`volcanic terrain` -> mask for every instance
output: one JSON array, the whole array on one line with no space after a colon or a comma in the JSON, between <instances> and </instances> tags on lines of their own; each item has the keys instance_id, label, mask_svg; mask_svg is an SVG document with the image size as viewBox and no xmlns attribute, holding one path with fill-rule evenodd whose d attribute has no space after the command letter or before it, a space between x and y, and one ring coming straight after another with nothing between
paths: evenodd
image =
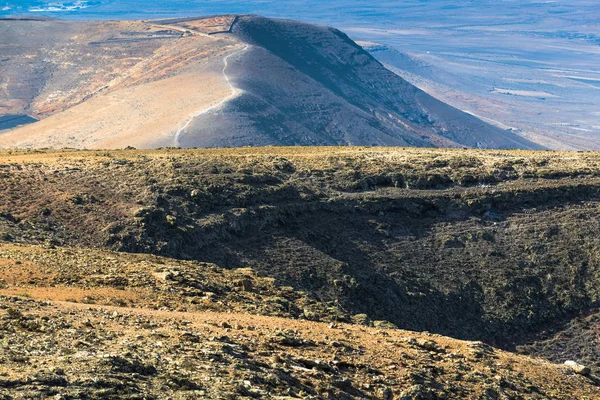
<instances>
[{"instance_id":1,"label":"volcanic terrain","mask_svg":"<svg viewBox=\"0 0 600 400\"><path fill-rule=\"evenodd\" d=\"M249 16L227 16L141 21L78 22L49 19L0 19L0 60L3 72L0 77L0 121L0 147L11 148L67 147L88 148L224 147L274 145L392 145L430 147L519 148L534 149L542 147L506 130L500 129L436 100L388 70L343 33L335 29L291 21Z\"/></svg>"},{"instance_id":2,"label":"volcanic terrain","mask_svg":"<svg viewBox=\"0 0 600 400\"><path fill-rule=\"evenodd\" d=\"M0 152L0 399L59 398L167 398L482 399L598 399L599 271L598 214L600 156L590 153L341 147L269 147L248 149L76 151L8 150ZM577 371L563 364L569 359L587 367Z\"/></svg>"}]
</instances>

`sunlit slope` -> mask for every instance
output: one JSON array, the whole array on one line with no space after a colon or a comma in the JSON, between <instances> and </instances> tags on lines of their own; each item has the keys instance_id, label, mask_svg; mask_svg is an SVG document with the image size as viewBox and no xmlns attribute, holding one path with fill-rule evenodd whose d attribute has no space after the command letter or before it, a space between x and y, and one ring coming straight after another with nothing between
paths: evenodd
<instances>
[{"instance_id":1,"label":"sunlit slope","mask_svg":"<svg viewBox=\"0 0 600 400\"><path fill-rule=\"evenodd\" d=\"M1 132L0 147L148 148L165 147L209 147L273 145L405 145L429 147L534 148L538 146L510 132L497 128L434 99L389 71L341 32L327 27L249 16L224 16L209 18L143 21L77 22L51 20L0 20L0 29L8 41L0 49L7 72L0 79L3 89L0 99L5 105L2 115L27 115L41 121Z\"/></svg>"}]
</instances>

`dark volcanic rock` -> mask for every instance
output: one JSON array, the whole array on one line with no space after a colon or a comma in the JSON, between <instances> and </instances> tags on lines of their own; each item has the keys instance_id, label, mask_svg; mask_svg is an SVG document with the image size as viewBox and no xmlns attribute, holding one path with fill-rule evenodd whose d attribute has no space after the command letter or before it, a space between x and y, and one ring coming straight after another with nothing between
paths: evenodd
<instances>
[{"instance_id":1,"label":"dark volcanic rock","mask_svg":"<svg viewBox=\"0 0 600 400\"><path fill-rule=\"evenodd\" d=\"M541 148L516 134L495 127L435 99L388 70L343 33L335 29L291 21L270 19L254 16L241 16L234 28L234 34L252 46L247 52L231 60L227 72L242 91L239 96L228 103L222 112L209 113L198 117L186 132L181 144L187 147L262 145L379 145L499 148Z\"/></svg>"}]
</instances>

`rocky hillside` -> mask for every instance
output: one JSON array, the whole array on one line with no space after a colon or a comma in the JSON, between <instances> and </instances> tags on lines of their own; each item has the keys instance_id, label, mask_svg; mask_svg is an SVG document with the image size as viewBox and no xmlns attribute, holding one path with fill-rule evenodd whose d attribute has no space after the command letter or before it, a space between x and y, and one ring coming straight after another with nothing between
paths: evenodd
<instances>
[{"instance_id":1,"label":"rocky hillside","mask_svg":"<svg viewBox=\"0 0 600 400\"><path fill-rule=\"evenodd\" d=\"M56 20L0 20L0 36L8 39L0 47L3 74L0 78L0 121L8 121L1 126L0 147L106 148L207 147L282 145L402 145L431 147L519 148L536 150L539 146L511 132L494 127L433 98L388 70L342 32L331 28L254 16L220 16L220 17L141 21L71 22Z\"/></svg>"},{"instance_id":2,"label":"rocky hillside","mask_svg":"<svg viewBox=\"0 0 600 400\"><path fill-rule=\"evenodd\" d=\"M315 321L392 326L477 341L563 363L568 359L584 362L598 372L595 341L599 326L596 314L599 300L598 257L600 158L594 153L571 153L339 147L335 148L275 148L219 150L99 151L3 151L0 164L0 239L6 243L0 255L8 260L0 265L4 295L12 296L25 293L36 298L189 312L230 311ZM152 254L170 259L93 251L87 249Z\"/></svg>"},{"instance_id":3,"label":"rocky hillside","mask_svg":"<svg viewBox=\"0 0 600 400\"><path fill-rule=\"evenodd\" d=\"M210 311L217 312L231 312L281 317L310 319L334 322L352 320L333 302L318 302L308 294L289 287L276 285L274 278L260 277L251 269L245 268L231 270L220 268L216 265L151 256L109 252L88 249L21 246L2 244L0 248L0 295L22 295L51 300L76 302L80 303L186 312Z\"/></svg>"},{"instance_id":4,"label":"rocky hillside","mask_svg":"<svg viewBox=\"0 0 600 400\"><path fill-rule=\"evenodd\" d=\"M240 136L262 137L265 144L274 143L282 145L348 144L355 145L404 145L430 147L535 148L540 147L510 132L496 128L435 99L388 70L342 32L332 28L252 16L242 16L232 30L242 41L251 45L247 55L231 67L230 72L241 91L241 95L227 105L223 113L207 114L200 117L190 129L189 144L216 145L230 138L228 145L252 144L240 141ZM207 143L202 139L195 139L192 127L203 137L207 134L204 126L223 126L231 126L229 134L215 131L216 141Z\"/></svg>"},{"instance_id":5,"label":"rocky hillside","mask_svg":"<svg viewBox=\"0 0 600 400\"><path fill-rule=\"evenodd\" d=\"M375 399L495 399L504 398L584 400L598 399L600 392L588 379L564 367L494 349L480 342L464 342L429 334L337 324L328 324L243 314L174 312L62 302L37 301L24 296L12 297L0 296L0 396L4 399L58 398L87 399L250 399L254 398Z\"/></svg>"}]
</instances>

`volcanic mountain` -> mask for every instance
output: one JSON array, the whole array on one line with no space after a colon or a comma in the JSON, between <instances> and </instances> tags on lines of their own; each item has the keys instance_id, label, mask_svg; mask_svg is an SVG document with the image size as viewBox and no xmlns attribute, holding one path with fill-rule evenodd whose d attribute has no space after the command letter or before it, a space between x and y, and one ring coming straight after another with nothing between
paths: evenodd
<instances>
[{"instance_id":1,"label":"volcanic mountain","mask_svg":"<svg viewBox=\"0 0 600 400\"><path fill-rule=\"evenodd\" d=\"M391 72L343 33L333 28L253 16L226 16L144 21L67 21L47 19L0 19L0 63L3 72L0 77L0 147L42 147L119 148L130 146L144 148L167 147L214 147L280 145L384 145L438 147L512 148L534 149L541 147L513 133L493 126L435 99Z\"/></svg>"}]
</instances>

